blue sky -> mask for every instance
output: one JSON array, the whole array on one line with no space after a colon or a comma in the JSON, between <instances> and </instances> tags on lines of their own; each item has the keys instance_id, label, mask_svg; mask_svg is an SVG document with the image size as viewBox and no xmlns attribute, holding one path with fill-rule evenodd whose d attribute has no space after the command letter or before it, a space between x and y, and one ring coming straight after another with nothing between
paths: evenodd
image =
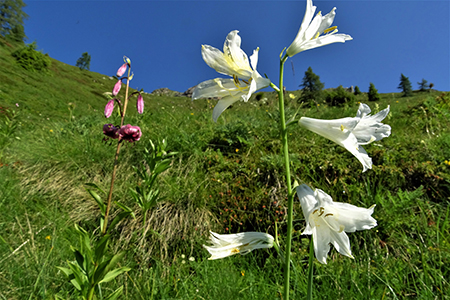
<instances>
[{"instance_id":1,"label":"blue sky","mask_svg":"<svg viewBox=\"0 0 450 300\"><path fill-rule=\"evenodd\" d=\"M135 75L131 83L134 88L143 88L147 93L163 87L182 92L203 81L218 77L225 77L207 66L201 58L201 45L206 44L222 49L226 35L233 30L238 30L242 40L242 49L250 56L256 47L260 47L258 69L260 74L265 74L278 85L279 55L283 48L289 46L297 34L305 11L306 1L81 1L45 1L25 0L26 6L23 10L30 16L25 22L25 32L29 42L36 41L39 49L60 61L73 66L84 51L91 55L90 71L113 76L121 64L123 55L127 55L132 61L132 69ZM450 92L450 1L367 1L316 1L312 2L324 15L336 6L336 17L333 24L338 26L339 32L351 35L354 39L344 44L338 43L303 52L289 59L285 66L285 84L288 90L297 90L306 70L310 66L325 84L325 88L356 85L363 91L367 91L371 81L381 93L397 92L401 72L409 78L415 90L422 78L433 83L436 89Z\"/></svg>"}]
</instances>

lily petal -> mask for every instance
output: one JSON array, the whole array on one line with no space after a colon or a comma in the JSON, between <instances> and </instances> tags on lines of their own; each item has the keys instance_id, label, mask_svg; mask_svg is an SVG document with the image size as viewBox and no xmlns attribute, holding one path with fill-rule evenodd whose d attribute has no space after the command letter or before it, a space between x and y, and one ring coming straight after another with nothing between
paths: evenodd
<instances>
[{"instance_id":1,"label":"lily petal","mask_svg":"<svg viewBox=\"0 0 450 300\"><path fill-rule=\"evenodd\" d=\"M358 159L363 166L363 173L372 167L372 160L362 146L389 136L391 132L391 127L380 122L389 114L389 106L385 109L373 116L369 115L371 109L365 104L361 104L356 117L352 118L346 118L331 120L323 120L304 117L301 117L298 124L344 147Z\"/></svg>"},{"instance_id":2,"label":"lily petal","mask_svg":"<svg viewBox=\"0 0 450 300\"><path fill-rule=\"evenodd\" d=\"M203 245L204 248L212 255L209 260L218 259L237 254L245 255L256 249L269 248L273 247L274 239L270 234L258 232L246 232L235 234L225 234L223 235L212 232L210 232L210 240L211 246Z\"/></svg>"},{"instance_id":3,"label":"lily petal","mask_svg":"<svg viewBox=\"0 0 450 300\"><path fill-rule=\"evenodd\" d=\"M219 100L217 104L214 106L213 115L213 121L216 122L217 122L217 120L222 113L224 111L230 106L236 102L240 100L229 96Z\"/></svg>"},{"instance_id":4,"label":"lily petal","mask_svg":"<svg viewBox=\"0 0 450 300\"><path fill-rule=\"evenodd\" d=\"M258 55L259 47L255 50L250 58L250 62L244 51L240 48L241 40L236 29L228 34L223 47L223 53L216 48L206 45L202 45L202 56L207 64L221 74L232 76L232 79L222 79L218 78L200 83L194 90L192 97L193 100L207 97L216 98L221 98L215 107L213 114L213 120L216 121L223 111L235 102L239 100L247 102L255 91L266 87L270 85L270 80L261 76L256 70L258 59Z\"/></svg>"},{"instance_id":5,"label":"lily petal","mask_svg":"<svg viewBox=\"0 0 450 300\"><path fill-rule=\"evenodd\" d=\"M313 190L308 186L303 184L295 188L300 201L307 225L303 234L313 234L314 249L316 257L321 263L326 264L326 258L330 248L330 243L334 246L338 252L353 259L350 247L349 239L346 232L353 232L359 230L371 229L377 225L376 221L372 216L374 205L368 209L359 207L346 203L334 202L331 197L320 189Z\"/></svg>"},{"instance_id":6,"label":"lily petal","mask_svg":"<svg viewBox=\"0 0 450 300\"><path fill-rule=\"evenodd\" d=\"M352 39L351 35L341 34L337 34L337 27L330 27L334 20L336 13L334 7L326 16L322 16L320 12L313 18L316 8L312 3L312 0L307 0L306 11L300 28L292 44L287 48L286 53L289 57L306 50L311 49L338 42L344 42ZM325 35L321 36L320 35L325 33Z\"/></svg>"}]
</instances>

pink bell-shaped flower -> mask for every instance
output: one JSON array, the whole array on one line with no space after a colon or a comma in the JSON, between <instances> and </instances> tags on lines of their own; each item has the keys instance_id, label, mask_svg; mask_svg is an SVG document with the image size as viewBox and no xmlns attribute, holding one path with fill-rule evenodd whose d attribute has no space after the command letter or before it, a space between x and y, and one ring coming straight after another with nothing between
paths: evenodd
<instances>
[{"instance_id":1,"label":"pink bell-shaped flower","mask_svg":"<svg viewBox=\"0 0 450 300\"><path fill-rule=\"evenodd\" d=\"M126 63L124 63L118 70L116 75L119 77L121 77L125 72L127 68L128 64Z\"/></svg>"},{"instance_id":2,"label":"pink bell-shaped flower","mask_svg":"<svg viewBox=\"0 0 450 300\"><path fill-rule=\"evenodd\" d=\"M116 96L119 92L121 88L122 83L121 80L118 80L118 81L114 86L112 93L113 96Z\"/></svg>"},{"instance_id":3,"label":"pink bell-shaped flower","mask_svg":"<svg viewBox=\"0 0 450 300\"><path fill-rule=\"evenodd\" d=\"M137 99L137 110L139 114L142 114L144 110L144 104L143 97L140 93Z\"/></svg>"},{"instance_id":4,"label":"pink bell-shaped flower","mask_svg":"<svg viewBox=\"0 0 450 300\"><path fill-rule=\"evenodd\" d=\"M117 139L119 137L118 132L119 129L110 123L111 124L105 124L103 127L103 134L108 137L115 139Z\"/></svg>"},{"instance_id":5,"label":"pink bell-shaped flower","mask_svg":"<svg viewBox=\"0 0 450 300\"><path fill-rule=\"evenodd\" d=\"M112 100L109 100L105 107L104 114L106 118L109 118L111 115L114 109L114 103L115 99L110 99Z\"/></svg>"},{"instance_id":6,"label":"pink bell-shaped flower","mask_svg":"<svg viewBox=\"0 0 450 300\"><path fill-rule=\"evenodd\" d=\"M137 126L133 126L129 124L123 126L119 129L118 133L121 138L121 139L126 140L130 142L134 142L139 140L142 134L141 129Z\"/></svg>"}]
</instances>

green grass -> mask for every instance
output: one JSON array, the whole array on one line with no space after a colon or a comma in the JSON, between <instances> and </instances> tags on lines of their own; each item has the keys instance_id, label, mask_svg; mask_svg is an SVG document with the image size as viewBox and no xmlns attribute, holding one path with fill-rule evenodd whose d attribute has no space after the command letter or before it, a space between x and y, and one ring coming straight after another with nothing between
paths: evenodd
<instances>
[{"instance_id":1,"label":"green grass","mask_svg":"<svg viewBox=\"0 0 450 300\"><path fill-rule=\"evenodd\" d=\"M214 124L211 119L213 100L192 101L188 98L145 95L145 114L137 115L132 101L125 122L142 127L143 136L137 144L125 144L122 148L113 199L132 207L137 219L126 219L113 231L112 252L127 252L121 266L131 266L131 271L104 286L105 291L112 291L124 284L123 299L281 299L283 269L276 252L263 250L215 261L207 261L208 253L201 246L207 239L209 229L219 232L266 231L274 235L276 221L282 244L285 230L286 196L275 93L264 93L267 103L253 99L233 106ZM293 179L327 191L335 200L365 207L377 204L374 215L379 225L371 230L349 234L355 261L331 250L327 266L315 262L314 295L316 299L449 299L450 167L450 136L449 128L450 94L433 91L405 98L396 93L382 94L379 103L367 103L367 95L359 95L356 100L369 104L374 113L390 105L391 112L384 122L392 126L391 137L365 147L374 162L373 169L361 174L362 166L350 153L329 141L294 125L288 129ZM102 125L107 122L118 123L119 117L115 114L107 121L102 115L107 99L101 94L111 90L115 82L104 75L80 70L54 60L47 74L28 72L15 63L10 54L21 45L3 45L0 50L0 97L1 101L0 126L0 299L54 299L56 294L65 299L75 299L71 285L57 268L74 259L69 245L77 246L78 239L73 229L74 222L92 231L97 227L100 214L97 206L84 188L84 183L93 182L108 191L116 145L103 142ZM141 163L143 150L151 140L167 139L169 150L178 152L170 169L160 176L158 183L164 199L148 218L146 239L141 238L142 221L139 208L133 203L128 189L138 183L132 167ZM307 273L309 237L300 235L305 225L300 207L296 202L294 224L292 299L305 298ZM355 115L358 106L330 107L321 102L317 108L302 107L298 114L316 118L337 118ZM298 101L289 99L286 110L288 119L298 110ZM298 98L300 91L292 91Z\"/></svg>"}]
</instances>

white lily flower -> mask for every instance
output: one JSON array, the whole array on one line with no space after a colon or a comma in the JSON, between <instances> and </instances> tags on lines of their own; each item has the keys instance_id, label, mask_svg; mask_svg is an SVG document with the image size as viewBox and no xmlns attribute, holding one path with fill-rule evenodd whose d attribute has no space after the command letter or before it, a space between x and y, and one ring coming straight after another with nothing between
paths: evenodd
<instances>
[{"instance_id":1,"label":"white lily flower","mask_svg":"<svg viewBox=\"0 0 450 300\"><path fill-rule=\"evenodd\" d=\"M336 34L338 31L336 26L330 27L336 14L335 12L336 8L333 8L326 16L322 16L320 11L313 19L316 8L312 3L312 0L307 0L307 4L305 14L301 26L297 35L293 42L286 51L286 54L291 57L300 52L311 49L338 42L344 43L345 41L352 40L352 36L345 34ZM322 33L326 34L321 36Z\"/></svg>"},{"instance_id":2,"label":"white lily flower","mask_svg":"<svg viewBox=\"0 0 450 300\"><path fill-rule=\"evenodd\" d=\"M269 248L273 247L274 239L270 234L258 232L246 232L235 234L223 234L223 235L212 232L210 232L210 241L212 244L212 246L203 245L204 249L205 247L211 255L210 260L223 258L239 253L242 255L248 254L250 252L256 249Z\"/></svg>"},{"instance_id":3,"label":"white lily flower","mask_svg":"<svg viewBox=\"0 0 450 300\"><path fill-rule=\"evenodd\" d=\"M391 132L391 127L380 122L389 114L389 106L385 109L372 116L370 114L371 111L369 106L361 103L358 110L356 117L352 118L350 117L332 120L324 120L305 117L300 118L299 124L313 132L318 134L344 147L356 157L363 164L363 172L372 168L372 160L361 145L365 145L389 136Z\"/></svg>"},{"instance_id":4,"label":"white lily flower","mask_svg":"<svg viewBox=\"0 0 450 300\"><path fill-rule=\"evenodd\" d=\"M207 64L218 72L233 77L225 79L221 78L205 81L197 85L193 92L192 99L195 100L200 98L215 97L221 98L214 108L213 115L213 120L216 121L222 112L231 105L240 100L247 102L251 96L255 91L266 87L270 85L270 80L261 76L256 70L258 59L258 47L250 58L250 62L245 52L240 48L241 40L236 29L228 34L223 47L223 53L216 48L206 45L202 45L202 57Z\"/></svg>"},{"instance_id":5,"label":"white lily flower","mask_svg":"<svg viewBox=\"0 0 450 300\"><path fill-rule=\"evenodd\" d=\"M302 184L296 188L298 197L299 197L305 219L307 224L305 229L302 234L313 235L313 239L315 255L319 262L326 264L327 255L330 249L330 242L335 247L338 252L353 259L350 247L350 242L346 232L354 232L357 230L363 230L370 229L378 225L376 221L372 216L375 205L367 209L355 206L350 204L338 202L333 202L331 197L320 189L312 190L309 186Z\"/></svg>"}]
</instances>

